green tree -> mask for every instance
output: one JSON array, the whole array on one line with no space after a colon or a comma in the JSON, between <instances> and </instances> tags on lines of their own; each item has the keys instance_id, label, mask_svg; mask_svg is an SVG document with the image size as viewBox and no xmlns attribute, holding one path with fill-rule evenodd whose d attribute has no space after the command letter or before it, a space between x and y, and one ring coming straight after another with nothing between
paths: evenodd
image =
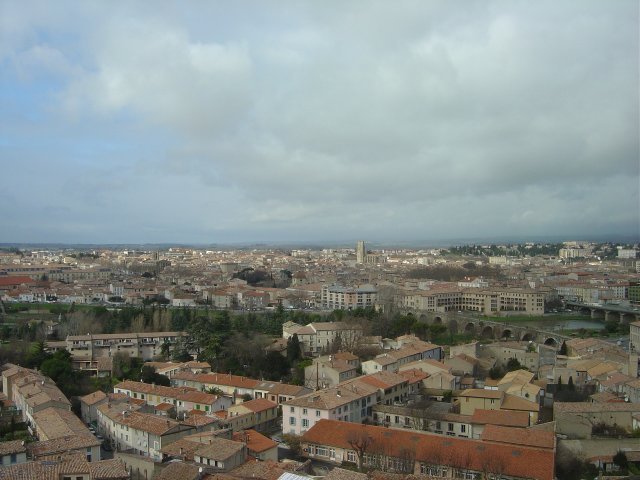
<instances>
[{"instance_id":1,"label":"green tree","mask_svg":"<svg viewBox=\"0 0 640 480\"><path fill-rule=\"evenodd\" d=\"M559 351L559 354L565 356L566 356L568 352L568 348L565 340L563 342Z\"/></svg>"},{"instance_id":2,"label":"green tree","mask_svg":"<svg viewBox=\"0 0 640 480\"><path fill-rule=\"evenodd\" d=\"M26 366L29 368L40 368L43 362L51 358L51 354L46 351L46 342L42 340L35 343L27 356L26 361Z\"/></svg>"},{"instance_id":3,"label":"green tree","mask_svg":"<svg viewBox=\"0 0 640 480\"><path fill-rule=\"evenodd\" d=\"M526 370L526 368L521 365L517 358L510 358L507 363L506 369L508 373L509 372L522 369Z\"/></svg>"},{"instance_id":4,"label":"green tree","mask_svg":"<svg viewBox=\"0 0 640 480\"><path fill-rule=\"evenodd\" d=\"M59 383L63 379L73 377L73 369L71 359L71 354L65 350L59 350L50 358L41 363L40 369L43 374L51 378L54 382Z\"/></svg>"},{"instance_id":5,"label":"green tree","mask_svg":"<svg viewBox=\"0 0 640 480\"><path fill-rule=\"evenodd\" d=\"M284 378L289 376L291 372L290 361L279 352L271 351L265 355L263 367L259 369L262 371L265 379L270 380L280 381Z\"/></svg>"},{"instance_id":6,"label":"green tree","mask_svg":"<svg viewBox=\"0 0 640 480\"><path fill-rule=\"evenodd\" d=\"M613 463L623 470L627 470L629 465L627 456L626 455L624 451L619 450L614 456L613 459Z\"/></svg>"},{"instance_id":7,"label":"green tree","mask_svg":"<svg viewBox=\"0 0 640 480\"><path fill-rule=\"evenodd\" d=\"M294 333L287 341L287 358L292 365L294 363L302 357L302 354L299 340L297 334Z\"/></svg>"},{"instance_id":8,"label":"green tree","mask_svg":"<svg viewBox=\"0 0 640 480\"><path fill-rule=\"evenodd\" d=\"M167 376L157 373L155 368L151 366L146 365L141 368L141 381L145 383L160 385L165 386L171 386L170 380Z\"/></svg>"}]
</instances>

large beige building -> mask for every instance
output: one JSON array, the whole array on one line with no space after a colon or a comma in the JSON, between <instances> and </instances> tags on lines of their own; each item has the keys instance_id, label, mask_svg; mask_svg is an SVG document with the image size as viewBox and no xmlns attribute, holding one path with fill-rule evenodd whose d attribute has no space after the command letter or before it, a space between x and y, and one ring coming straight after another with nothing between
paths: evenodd
<instances>
[{"instance_id":1,"label":"large beige building","mask_svg":"<svg viewBox=\"0 0 640 480\"><path fill-rule=\"evenodd\" d=\"M536 290L515 288L473 288L463 289L457 287L453 288L414 291L406 291L395 296L395 302L398 307L422 311L437 312L462 311L473 311L488 315L506 312L516 312L528 315L542 315L544 311L544 293Z\"/></svg>"}]
</instances>

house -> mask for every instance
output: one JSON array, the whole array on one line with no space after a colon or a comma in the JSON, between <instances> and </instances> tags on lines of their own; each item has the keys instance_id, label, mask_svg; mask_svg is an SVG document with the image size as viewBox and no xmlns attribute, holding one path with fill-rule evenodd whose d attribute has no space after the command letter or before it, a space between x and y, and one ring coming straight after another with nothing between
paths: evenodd
<instances>
[{"instance_id":1,"label":"house","mask_svg":"<svg viewBox=\"0 0 640 480\"><path fill-rule=\"evenodd\" d=\"M529 427L529 416L528 412L522 412L495 410L476 409L470 419L472 427L472 438L480 438L484 430L485 426L491 425L515 428L524 428Z\"/></svg>"},{"instance_id":2,"label":"house","mask_svg":"<svg viewBox=\"0 0 640 480\"><path fill-rule=\"evenodd\" d=\"M362 370L364 374L374 373L378 371L386 370L396 372L402 369L403 366L410 363L429 359L440 361L443 357L443 352L442 347L426 342L424 342L412 336L405 336L398 339L400 348L386 352L377 356L373 360L367 361L362 363Z\"/></svg>"},{"instance_id":3,"label":"house","mask_svg":"<svg viewBox=\"0 0 640 480\"><path fill-rule=\"evenodd\" d=\"M266 431L271 430L277 425L278 415L278 405L264 398L259 398L228 407L228 416L249 415L252 420L249 426L259 431Z\"/></svg>"},{"instance_id":4,"label":"house","mask_svg":"<svg viewBox=\"0 0 640 480\"><path fill-rule=\"evenodd\" d=\"M120 450L131 450L143 456L148 456L156 461L160 461L162 457L161 452L162 447L195 431L195 427L166 418L131 410L123 410L121 405L110 406L105 404L98 407L98 430L112 445Z\"/></svg>"},{"instance_id":5,"label":"house","mask_svg":"<svg viewBox=\"0 0 640 480\"><path fill-rule=\"evenodd\" d=\"M27 461L27 452L24 440L14 440L12 441L8 441L0 442L0 466L8 466L20 463L23 463Z\"/></svg>"},{"instance_id":6,"label":"house","mask_svg":"<svg viewBox=\"0 0 640 480\"><path fill-rule=\"evenodd\" d=\"M286 322L283 326L283 332L282 337L288 339L294 335L297 335L302 350L305 355L314 356L321 354L332 349L339 350L344 349L348 350L356 346L362 336L362 327L358 325L353 325L342 322L314 322L304 326L291 322Z\"/></svg>"},{"instance_id":7,"label":"house","mask_svg":"<svg viewBox=\"0 0 640 480\"><path fill-rule=\"evenodd\" d=\"M472 432L471 417L451 412L450 404L439 402L435 402L425 405L398 406L380 405L373 406L373 417L375 424L393 428L408 429L464 438L471 438Z\"/></svg>"},{"instance_id":8,"label":"house","mask_svg":"<svg viewBox=\"0 0 640 480\"><path fill-rule=\"evenodd\" d=\"M468 389L459 393L458 398L460 409L460 413L464 415L472 415L476 409L491 410L500 410L520 412L526 412L529 416L529 425L537 424L540 407L538 403L498 390L474 389Z\"/></svg>"},{"instance_id":9,"label":"house","mask_svg":"<svg viewBox=\"0 0 640 480\"><path fill-rule=\"evenodd\" d=\"M360 423L365 419L371 417L373 405L377 404L379 388L372 385L350 382L350 383L310 393L287 402L282 405L283 419L283 432L299 435L305 432L322 419L330 419L339 421Z\"/></svg>"},{"instance_id":10,"label":"house","mask_svg":"<svg viewBox=\"0 0 640 480\"><path fill-rule=\"evenodd\" d=\"M322 357L314 359L313 364L305 367L305 386L317 389L322 389L331 387L357 376L357 367L343 360L335 359L330 355L327 357Z\"/></svg>"},{"instance_id":11,"label":"house","mask_svg":"<svg viewBox=\"0 0 640 480\"><path fill-rule=\"evenodd\" d=\"M619 430L630 433L636 426L638 422L634 417L640 415L640 404L624 402L608 403L575 403L555 402L553 406L554 418L557 434L566 436L575 439L587 439L596 434L608 431L614 433Z\"/></svg>"},{"instance_id":12,"label":"house","mask_svg":"<svg viewBox=\"0 0 640 480\"><path fill-rule=\"evenodd\" d=\"M442 436L397 429L337 422L330 420L321 420L302 436L301 443L305 457L338 465L349 464L400 474L427 475L448 478L492 478L505 477L520 479L553 480L554 476L555 449L495 442Z\"/></svg>"},{"instance_id":13,"label":"house","mask_svg":"<svg viewBox=\"0 0 640 480\"><path fill-rule=\"evenodd\" d=\"M27 445L28 458L32 459L49 458L55 455L70 452L76 452L84 456L88 462L97 462L101 460L101 452L100 447L102 442L89 432L82 434L68 435L48 440L33 442Z\"/></svg>"},{"instance_id":14,"label":"house","mask_svg":"<svg viewBox=\"0 0 640 480\"><path fill-rule=\"evenodd\" d=\"M171 382L173 386L186 386L200 390L205 390L216 389L221 391L224 395L234 397L241 397L245 395L253 396L255 388L260 384L261 381L245 377L230 374L212 373L195 374L188 372L177 373L172 379Z\"/></svg>"},{"instance_id":15,"label":"house","mask_svg":"<svg viewBox=\"0 0 640 480\"><path fill-rule=\"evenodd\" d=\"M304 386L294 385L271 381L262 381L255 385L252 396L256 399L264 398L279 405L285 402L309 393L313 391L313 390Z\"/></svg>"},{"instance_id":16,"label":"house","mask_svg":"<svg viewBox=\"0 0 640 480\"><path fill-rule=\"evenodd\" d=\"M81 409L81 415L82 421L88 424L92 423L95 424L97 419L97 407L102 404L107 403L109 397L103 392L99 390L97 391L79 398Z\"/></svg>"},{"instance_id":17,"label":"house","mask_svg":"<svg viewBox=\"0 0 640 480\"><path fill-rule=\"evenodd\" d=\"M132 398L144 400L149 405L154 406L158 406L162 404L173 406L178 414L191 410L202 411L206 413L211 413L218 410L223 410L227 408L231 405L232 401L230 397L220 395L216 395L199 391L192 387L170 387L127 380L114 386L114 392L119 393L123 393Z\"/></svg>"},{"instance_id":18,"label":"house","mask_svg":"<svg viewBox=\"0 0 640 480\"><path fill-rule=\"evenodd\" d=\"M258 432L252 429L246 430L234 433L232 439L237 442L246 443L248 455L262 461L270 460L276 462L278 461L278 444L274 441Z\"/></svg>"},{"instance_id":19,"label":"house","mask_svg":"<svg viewBox=\"0 0 640 480\"><path fill-rule=\"evenodd\" d=\"M0 480L28 479L51 480L79 479L84 480L129 480L130 476L123 463L119 460L106 460L95 462L88 462L82 454L73 452L8 466L0 468Z\"/></svg>"},{"instance_id":20,"label":"house","mask_svg":"<svg viewBox=\"0 0 640 480\"><path fill-rule=\"evenodd\" d=\"M194 460L195 464L214 468L215 471L226 472L242 464L246 461L247 453L247 447L244 443L217 437L211 437L209 444L201 445L194 453Z\"/></svg>"}]
</instances>

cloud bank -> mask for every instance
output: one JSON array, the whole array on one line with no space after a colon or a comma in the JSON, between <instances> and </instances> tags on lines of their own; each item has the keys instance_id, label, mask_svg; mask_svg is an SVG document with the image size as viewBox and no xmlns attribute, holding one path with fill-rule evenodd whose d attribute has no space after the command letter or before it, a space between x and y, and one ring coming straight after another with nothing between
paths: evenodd
<instances>
[{"instance_id":1,"label":"cloud bank","mask_svg":"<svg viewBox=\"0 0 640 480\"><path fill-rule=\"evenodd\" d=\"M5 33L0 48L0 215L4 220L0 241L139 242L319 241L362 238L385 241L502 236L639 234L639 188L638 5L636 1L604 1L470 2L370 2L365 9L360 2L222 2L95 4L84 2L8 2L0 4L0 29Z\"/></svg>"}]
</instances>

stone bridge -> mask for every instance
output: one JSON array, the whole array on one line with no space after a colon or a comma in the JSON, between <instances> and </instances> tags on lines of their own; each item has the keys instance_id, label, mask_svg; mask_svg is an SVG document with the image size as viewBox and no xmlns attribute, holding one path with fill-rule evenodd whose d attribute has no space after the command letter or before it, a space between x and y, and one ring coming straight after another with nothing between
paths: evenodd
<instances>
[{"instance_id":1,"label":"stone bridge","mask_svg":"<svg viewBox=\"0 0 640 480\"><path fill-rule=\"evenodd\" d=\"M403 314L411 314L429 325L440 324L446 327L453 334L469 334L479 338L511 340L516 341L532 341L554 347L559 348L563 341L571 339L571 337L552 332L541 330L528 326L508 323L508 317L501 321L481 319L468 314L451 312L441 313L410 311L402 311Z\"/></svg>"},{"instance_id":2,"label":"stone bridge","mask_svg":"<svg viewBox=\"0 0 640 480\"><path fill-rule=\"evenodd\" d=\"M574 301L564 301L565 305L573 310L577 310L586 315L590 315L594 319L599 319L604 321L617 320L622 324L628 324L635 321L640 320L640 310L637 308L628 307L612 304L591 304Z\"/></svg>"}]
</instances>

